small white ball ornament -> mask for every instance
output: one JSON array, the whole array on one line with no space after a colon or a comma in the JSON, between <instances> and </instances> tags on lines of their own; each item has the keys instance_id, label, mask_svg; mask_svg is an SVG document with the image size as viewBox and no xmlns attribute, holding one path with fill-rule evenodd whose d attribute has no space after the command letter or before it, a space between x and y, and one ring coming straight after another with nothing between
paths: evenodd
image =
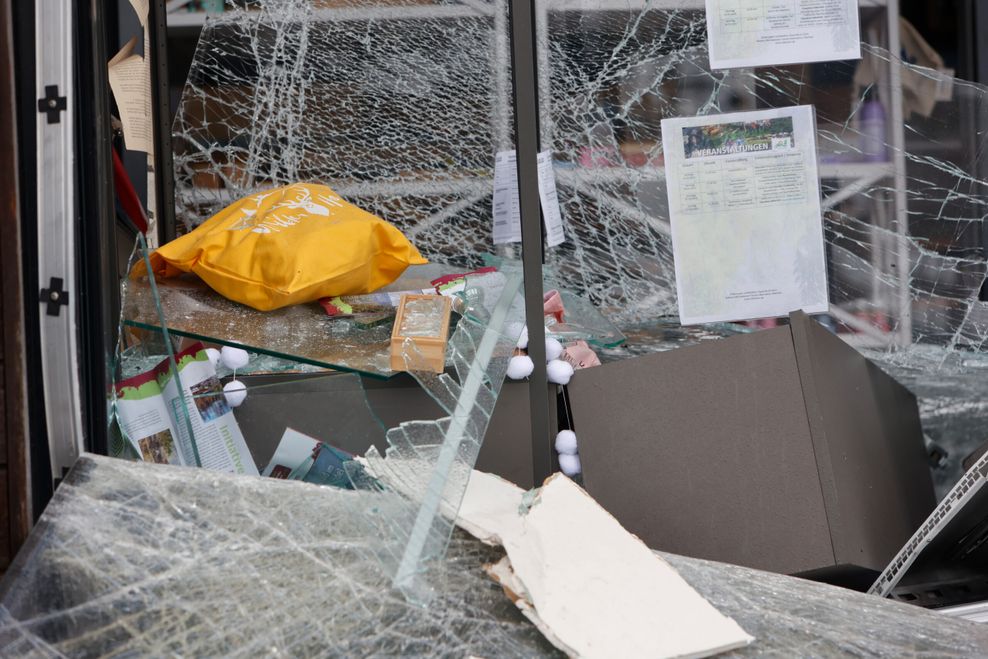
<instances>
[{"instance_id":1,"label":"small white ball ornament","mask_svg":"<svg viewBox=\"0 0 988 659\"><path fill-rule=\"evenodd\" d=\"M218 366L221 358L221 352L214 348L206 348L205 352L208 359L214 369Z\"/></svg>"},{"instance_id":2,"label":"small white ball ornament","mask_svg":"<svg viewBox=\"0 0 988 659\"><path fill-rule=\"evenodd\" d=\"M565 385L569 383L574 373L574 367L567 362L559 359L551 360L547 365L547 376L549 381L556 384Z\"/></svg>"},{"instance_id":3,"label":"small white ball ornament","mask_svg":"<svg viewBox=\"0 0 988 659\"><path fill-rule=\"evenodd\" d=\"M578 455L560 454L559 459L560 468L565 475L571 477L580 474L582 470L582 466Z\"/></svg>"},{"instance_id":4,"label":"small white ball ornament","mask_svg":"<svg viewBox=\"0 0 988 659\"><path fill-rule=\"evenodd\" d=\"M534 364L530 357L526 355L514 355L509 361L507 369L507 377L513 380L520 380L529 376L534 370Z\"/></svg>"},{"instance_id":5,"label":"small white ball ornament","mask_svg":"<svg viewBox=\"0 0 988 659\"><path fill-rule=\"evenodd\" d=\"M240 381L234 380L227 383L223 388L225 397L228 404L232 408L239 407L244 401L247 395L247 387Z\"/></svg>"},{"instance_id":6,"label":"small white ball ornament","mask_svg":"<svg viewBox=\"0 0 988 659\"><path fill-rule=\"evenodd\" d=\"M229 346L224 346L221 351L221 359L223 364L228 368L234 371L246 367L249 360L249 355L247 351L242 349Z\"/></svg>"},{"instance_id":7,"label":"small white ball ornament","mask_svg":"<svg viewBox=\"0 0 988 659\"><path fill-rule=\"evenodd\" d=\"M562 430L557 434L554 445L557 452L562 455L576 455L578 451L577 440L576 434L571 430Z\"/></svg>"},{"instance_id":8,"label":"small white ball ornament","mask_svg":"<svg viewBox=\"0 0 988 659\"><path fill-rule=\"evenodd\" d=\"M548 336L545 341L546 353L546 358L547 362L559 359L564 350L562 344L556 339Z\"/></svg>"}]
</instances>

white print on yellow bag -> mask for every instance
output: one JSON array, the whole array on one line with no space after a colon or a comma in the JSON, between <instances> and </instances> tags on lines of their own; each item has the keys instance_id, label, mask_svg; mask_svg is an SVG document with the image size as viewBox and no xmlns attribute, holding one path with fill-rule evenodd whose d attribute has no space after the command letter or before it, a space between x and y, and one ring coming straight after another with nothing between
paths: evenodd
<instances>
[{"instance_id":1,"label":"white print on yellow bag","mask_svg":"<svg viewBox=\"0 0 988 659\"><path fill-rule=\"evenodd\" d=\"M244 216L238 223L228 229L230 231L240 231L248 229L255 233L267 234L279 232L283 229L293 227L307 217L306 215L279 215L278 209L303 210L312 216L331 217L330 207L343 208L345 204L340 197L321 194L317 195L317 199L327 205L322 205L313 201L311 191L306 188L298 187L296 194L296 198L285 200L273 206L263 215L264 221L256 222L256 217L264 199L268 197L273 193L256 195L255 207L240 209Z\"/></svg>"}]
</instances>

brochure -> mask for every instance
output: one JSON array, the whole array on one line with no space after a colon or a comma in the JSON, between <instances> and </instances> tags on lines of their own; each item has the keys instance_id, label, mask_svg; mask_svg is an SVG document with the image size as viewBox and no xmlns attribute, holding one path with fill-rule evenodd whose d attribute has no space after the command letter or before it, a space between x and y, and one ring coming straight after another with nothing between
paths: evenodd
<instances>
[{"instance_id":1,"label":"brochure","mask_svg":"<svg viewBox=\"0 0 988 659\"><path fill-rule=\"evenodd\" d=\"M352 455L293 429L287 427L274 454L261 475L279 479L295 480L347 489L354 489L351 479L355 478L361 483L365 482L366 477L361 466L355 463Z\"/></svg>"},{"instance_id":2,"label":"brochure","mask_svg":"<svg viewBox=\"0 0 988 659\"><path fill-rule=\"evenodd\" d=\"M286 479L317 451L320 444L319 440L291 428L286 428L274 454L267 465L260 474L264 476L280 479Z\"/></svg>"},{"instance_id":3,"label":"brochure","mask_svg":"<svg viewBox=\"0 0 988 659\"><path fill-rule=\"evenodd\" d=\"M175 355L182 389L180 394L167 358L149 371L122 381L116 385L117 414L122 431L145 461L190 466L197 464L182 405L184 400L202 467L232 473L259 475L232 411L227 403L220 383L201 343L196 343Z\"/></svg>"},{"instance_id":4,"label":"brochure","mask_svg":"<svg viewBox=\"0 0 988 659\"><path fill-rule=\"evenodd\" d=\"M861 59L858 0L706 0L706 11L710 64L711 70L854 59Z\"/></svg>"},{"instance_id":5,"label":"brochure","mask_svg":"<svg viewBox=\"0 0 988 659\"><path fill-rule=\"evenodd\" d=\"M662 120L662 132L680 318L683 325L784 316L797 309L816 314L829 311L828 291L815 136L815 114L811 105L784 109Z\"/></svg>"},{"instance_id":6,"label":"brochure","mask_svg":"<svg viewBox=\"0 0 988 659\"><path fill-rule=\"evenodd\" d=\"M537 154L540 201L546 234L546 243L548 247L554 247L562 244L565 240L555 178L551 151L546 150Z\"/></svg>"}]
</instances>

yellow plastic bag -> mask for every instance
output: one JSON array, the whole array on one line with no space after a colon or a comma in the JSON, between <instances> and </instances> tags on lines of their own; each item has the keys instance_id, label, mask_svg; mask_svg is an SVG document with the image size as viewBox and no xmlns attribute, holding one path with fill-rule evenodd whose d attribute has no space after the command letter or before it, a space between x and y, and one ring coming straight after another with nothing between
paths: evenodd
<instances>
[{"instance_id":1,"label":"yellow plastic bag","mask_svg":"<svg viewBox=\"0 0 988 659\"><path fill-rule=\"evenodd\" d=\"M186 235L170 242L150 255L151 266L156 276L171 277L183 272L193 272L221 295L260 310L269 310L326 297L369 293L394 281L409 265L427 262L399 230L389 223L346 202L328 187L315 184L295 184L249 196L229 206ZM143 262L138 262L131 275L136 277L146 273Z\"/></svg>"}]
</instances>

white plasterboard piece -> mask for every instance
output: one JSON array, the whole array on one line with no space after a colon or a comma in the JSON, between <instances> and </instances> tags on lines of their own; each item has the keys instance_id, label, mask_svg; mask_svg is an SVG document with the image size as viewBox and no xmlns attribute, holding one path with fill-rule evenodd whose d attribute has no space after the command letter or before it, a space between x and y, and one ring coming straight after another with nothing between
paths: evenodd
<instances>
[{"instance_id":1,"label":"white plasterboard piece","mask_svg":"<svg viewBox=\"0 0 988 659\"><path fill-rule=\"evenodd\" d=\"M520 509L525 491L513 483L495 475L473 470L456 520L456 524L484 543L492 545L502 545L504 536L517 535L521 530L521 522Z\"/></svg>"},{"instance_id":2,"label":"white plasterboard piece","mask_svg":"<svg viewBox=\"0 0 988 659\"><path fill-rule=\"evenodd\" d=\"M488 575L504 589L505 593L515 604L526 618L528 618L553 645L571 656L577 656L574 650L568 646L554 634L552 629L541 619L524 592L524 588L513 571L508 557L504 557L498 563L485 566Z\"/></svg>"},{"instance_id":3,"label":"white plasterboard piece","mask_svg":"<svg viewBox=\"0 0 988 659\"><path fill-rule=\"evenodd\" d=\"M500 538L509 558L487 570L503 586L524 614L532 620L552 643L571 656L590 657L639 656L656 657L702 657L749 644L753 639L732 620L719 613L664 561L624 528L577 485L559 473L547 480L526 512L522 509L524 491L500 478L474 471L460 511L458 524L488 543Z\"/></svg>"}]
</instances>

